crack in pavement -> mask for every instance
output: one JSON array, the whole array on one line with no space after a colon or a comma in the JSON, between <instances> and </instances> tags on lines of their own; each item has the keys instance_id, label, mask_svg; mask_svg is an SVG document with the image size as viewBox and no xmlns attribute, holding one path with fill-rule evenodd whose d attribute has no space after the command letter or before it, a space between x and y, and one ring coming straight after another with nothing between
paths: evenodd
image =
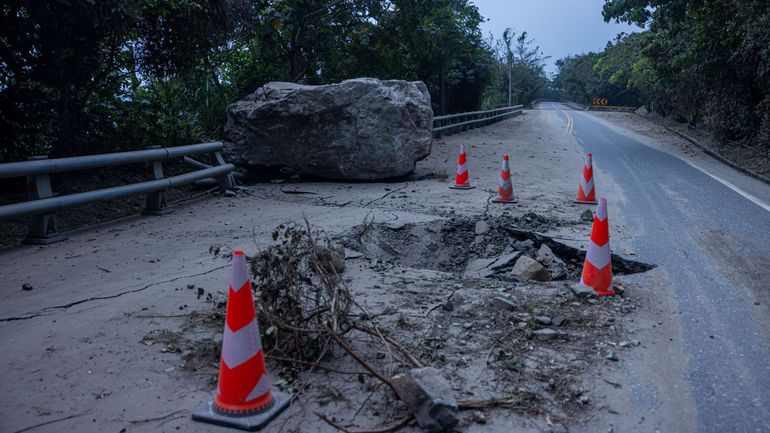
<instances>
[{"instance_id":1,"label":"crack in pavement","mask_svg":"<svg viewBox=\"0 0 770 433\"><path fill-rule=\"evenodd\" d=\"M55 310L67 309L74 306L88 302L102 300L113 299L128 294L140 292L154 286L172 282L182 279L190 278L205 275L230 266L229 263L200 273L189 275L181 276L170 279L154 282L138 288L124 291L110 295L104 296L99 296L83 299L62 305L46 307L35 313L25 316L0 318L0 322L7 322L25 320L37 317L48 316L47 312Z\"/></svg>"},{"instance_id":2,"label":"crack in pavement","mask_svg":"<svg viewBox=\"0 0 770 433\"><path fill-rule=\"evenodd\" d=\"M411 184L407 183L405 185L399 188L396 188L390 191L378 198L373 199L368 202L367 203L362 205L362 207L367 207L373 203L383 199L392 194L402 190L406 188Z\"/></svg>"}]
</instances>

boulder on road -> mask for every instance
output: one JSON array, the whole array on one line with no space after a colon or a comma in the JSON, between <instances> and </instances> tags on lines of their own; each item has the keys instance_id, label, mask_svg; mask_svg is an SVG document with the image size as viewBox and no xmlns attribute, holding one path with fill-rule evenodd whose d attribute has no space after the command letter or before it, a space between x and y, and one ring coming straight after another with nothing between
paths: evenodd
<instances>
[{"instance_id":1,"label":"boulder on road","mask_svg":"<svg viewBox=\"0 0 770 433\"><path fill-rule=\"evenodd\" d=\"M288 167L301 173L335 179L372 180L403 176L413 172L416 162L428 156L431 150L432 111L429 93L424 83L395 80L384 81L368 78L359 78L328 85L313 86L279 82L272 82L228 107L228 119L224 132L229 142L225 143L226 157L233 163L247 168Z\"/></svg>"}]
</instances>

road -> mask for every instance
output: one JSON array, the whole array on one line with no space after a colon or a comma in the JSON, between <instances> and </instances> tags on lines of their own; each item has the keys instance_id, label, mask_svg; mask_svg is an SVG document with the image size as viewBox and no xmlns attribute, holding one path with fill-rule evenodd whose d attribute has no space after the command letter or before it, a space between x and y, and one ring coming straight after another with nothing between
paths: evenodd
<instances>
[{"instance_id":1,"label":"road","mask_svg":"<svg viewBox=\"0 0 770 433\"><path fill-rule=\"evenodd\" d=\"M590 114L556 103L542 103L539 109L554 110L584 151L593 153L599 195L608 195L611 223L618 216L632 237L623 241L623 246L632 248L641 260L658 264L667 283L649 295L659 300L662 314L673 327L666 335L671 341L647 350L630 370L631 385L617 397L626 400L628 406L617 431L643 431L770 432L770 334L768 324L768 305L770 296L770 209L767 205L770 187L705 159L698 161L689 156L658 148Z\"/></svg>"},{"instance_id":2,"label":"road","mask_svg":"<svg viewBox=\"0 0 770 433\"><path fill-rule=\"evenodd\" d=\"M553 416L520 414L509 410L487 411L487 424L472 423L465 432L548 432L548 422L564 422L571 432L758 432L770 426L770 350L768 340L770 261L770 213L761 206L770 203L770 188L700 154L669 147L655 139L624 130L619 123L557 105L543 104L541 108L502 122L435 140L431 156L419 163L414 177L390 183L305 182L298 184L260 184L242 187L236 197L210 196L175 205L176 212L157 218L135 216L70 233L67 241L43 247L20 246L0 249L0 341L11 350L0 352L0 394L0 431L56 432L61 431L199 432L226 431L190 421L189 410L212 396L211 377L184 370L181 355L155 340L168 331L196 341L215 338L208 329L189 328L188 318L212 309L191 287L202 288L207 293L222 291L229 262L208 252L211 245L256 251L269 245L273 229L282 222L309 220L318 228L336 236L367 220L399 225L460 217L521 217L532 212L558 222L549 233L584 248L591 226L578 220L586 205L574 204L583 149L593 151L598 190L608 197L613 252L660 265L650 272L619 277L637 310L614 316L613 328L578 356L548 362L556 369L573 365L589 403L580 411ZM269 431L335 431L313 415L318 409L348 419L370 392L344 374L337 383L357 404L324 401L326 382L308 392ZM400 293L405 269L393 268L384 277L370 268L368 259L357 259L345 270L364 301L382 309L381 299L369 293ZM488 204L496 190L502 153L511 155L512 182L519 202L516 206ZM460 143L467 144L472 190L454 194L446 187L452 182ZM620 361L604 360L604 351L623 339L638 339L640 346L616 348ZM420 317L447 294L438 282L433 300L414 309ZM468 302L478 302L482 309L489 305L470 280ZM487 399L486 379L492 367L481 357L485 379L473 385ZM364 426L375 425L383 416L369 413L355 422ZM563 281L543 286L567 291ZM20 290L28 282L34 290ZM611 309L614 299L602 303Z\"/></svg>"}]
</instances>

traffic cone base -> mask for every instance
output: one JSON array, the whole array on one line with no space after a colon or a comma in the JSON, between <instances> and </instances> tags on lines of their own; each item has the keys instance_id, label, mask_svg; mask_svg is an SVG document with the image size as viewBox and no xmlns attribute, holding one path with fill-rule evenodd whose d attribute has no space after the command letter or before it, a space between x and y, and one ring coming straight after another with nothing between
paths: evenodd
<instances>
[{"instance_id":1,"label":"traffic cone base","mask_svg":"<svg viewBox=\"0 0 770 433\"><path fill-rule=\"evenodd\" d=\"M451 189L463 190L474 189L475 187L468 184L465 185L452 185L448 187Z\"/></svg>"},{"instance_id":2,"label":"traffic cone base","mask_svg":"<svg viewBox=\"0 0 770 433\"><path fill-rule=\"evenodd\" d=\"M590 201L574 200L574 203L585 204L597 204L597 201Z\"/></svg>"},{"instance_id":3,"label":"traffic cone base","mask_svg":"<svg viewBox=\"0 0 770 433\"><path fill-rule=\"evenodd\" d=\"M205 422L226 427L236 428L248 431L256 431L261 429L288 407L292 396L274 389L271 391L273 400L267 407L263 408L260 412L242 415L238 415L230 413L224 413L214 405L214 400L203 404L193 411L192 416L193 420Z\"/></svg>"},{"instance_id":4,"label":"traffic cone base","mask_svg":"<svg viewBox=\"0 0 770 433\"><path fill-rule=\"evenodd\" d=\"M497 199L493 199L492 202L497 203L509 204L513 204L518 203L518 200L514 198L506 200L505 199L495 198Z\"/></svg>"}]
</instances>

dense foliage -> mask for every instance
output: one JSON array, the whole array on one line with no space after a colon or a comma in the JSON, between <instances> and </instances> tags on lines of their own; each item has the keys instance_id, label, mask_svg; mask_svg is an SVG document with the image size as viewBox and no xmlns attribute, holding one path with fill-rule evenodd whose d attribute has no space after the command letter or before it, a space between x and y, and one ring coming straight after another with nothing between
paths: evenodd
<instances>
[{"instance_id":1,"label":"dense foliage","mask_svg":"<svg viewBox=\"0 0 770 433\"><path fill-rule=\"evenodd\" d=\"M25 0L9 0L0 7L0 162L21 159L30 154L44 152L60 156L139 148L149 145L179 145L219 136L226 117L226 105L271 80L323 84L360 76L425 81L432 96L434 113L470 111L507 102L507 68L513 68L514 103L529 101L546 82L542 71L542 56L532 52L531 41L522 33L511 57L511 32L507 43L508 57L501 55L497 42L483 39L479 26L484 18L469 0Z\"/></svg>"},{"instance_id":2,"label":"dense foliage","mask_svg":"<svg viewBox=\"0 0 770 433\"><path fill-rule=\"evenodd\" d=\"M607 97L613 102L643 104L662 115L670 115L681 121L691 124L702 123L723 140L740 140L770 148L770 4L765 0L605 0L604 20L617 20L636 24L646 29L640 33L620 36L601 52L565 58L556 62L559 71L553 83L563 97L587 103L594 97Z\"/></svg>"}]
</instances>

